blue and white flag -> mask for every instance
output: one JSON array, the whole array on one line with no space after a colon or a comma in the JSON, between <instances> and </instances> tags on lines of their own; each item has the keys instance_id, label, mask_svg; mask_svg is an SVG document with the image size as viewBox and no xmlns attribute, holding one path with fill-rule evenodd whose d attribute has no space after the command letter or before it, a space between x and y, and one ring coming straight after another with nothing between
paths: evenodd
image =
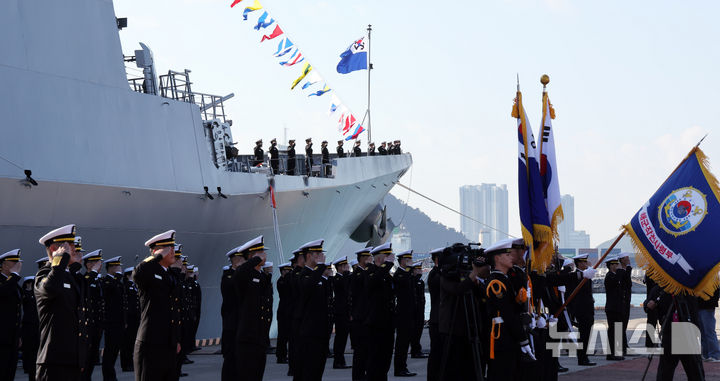
<instances>
[{"instance_id":1,"label":"blue and white flag","mask_svg":"<svg viewBox=\"0 0 720 381\"><path fill-rule=\"evenodd\" d=\"M636 250L636 263L645 269L649 277L671 294L687 293L707 299L713 294L719 283L718 276L720 269L720 253L717 249L717 237L720 230L720 187L717 179L709 170L708 160L702 150L695 146L670 176L640 209L624 228L631 237ZM652 165L652 163L632 163L636 166L638 171L643 170L643 165Z\"/></svg>"},{"instance_id":2,"label":"blue and white flag","mask_svg":"<svg viewBox=\"0 0 720 381\"><path fill-rule=\"evenodd\" d=\"M542 178L545 202L554 239L558 240L558 226L564 217L561 200L554 136L552 121L555 117L555 112L553 107L545 90L543 93L543 104L542 131L538 143L540 155L539 158L540 174Z\"/></svg>"},{"instance_id":3,"label":"blue and white flag","mask_svg":"<svg viewBox=\"0 0 720 381\"><path fill-rule=\"evenodd\" d=\"M273 53L275 57L280 57L286 54L292 50L294 45L289 39L290 38L284 38L284 39L280 41L277 51Z\"/></svg>"},{"instance_id":4,"label":"blue and white flag","mask_svg":"<svg viewBox=\"0 0 720 381\"><path fill-rule=\"evenodd\" d=\"M270 21L265 22L268 16L268 12L266 10L260 17L257 22L257 25L253 26L255 30L259 30L262 28L266 28L274 23L274 19L271 18Z\"/></svg>"},{"instance_id":5,"label":"blue and white flag","mask_svg":"<svg viewBox=\"0 0 720 381\"><path fill-rule=\"evenodd\" d=\"M325 86L321 89L316 91L309 94L308 97L313 96L321 96L326 93L332 90L330 89L326 83Z\"/></svg>"},{"instance_id":6,"label":"blue and white flag","mask_svg":"<svg viewBox=\"0 0 720 381\"><path fill-rule=\"evenodd\" d=\"M313 85L322 81L323 81L323 78L316 71L312 71L306 78L306 82L303 84L302 89L304 90Z\"/></svg>"},{"instance_id":7,"label":"blue and white flag","mask_svg":"<svg viewBox=\"0 0 720 381\"><path fill-rule=\"evenodd\" d=\"M522 236L529 249L532 269L543 273L551 261L554 249L553 238L543 192L543 185L538 164L535 139L522 104L522 94L519 90L511 115L517 119L518 145L519 150L518 167L519 210L520 214ZM537 242L538 248L534 248Z\"/></svg>"},{"instance_id":8,"label":"blue and white flag","mask_svg":"<svg viewBox=\"0 0 720 381\"><path fill-rule=\"evenodd\" d=\"M364 70L368 68L368 55L367 51L369 47L364 35L363 37L355 41L340 55L341 59L337 66L338 73L345 74L358 70Z\"/></svg>"}]
</instances>

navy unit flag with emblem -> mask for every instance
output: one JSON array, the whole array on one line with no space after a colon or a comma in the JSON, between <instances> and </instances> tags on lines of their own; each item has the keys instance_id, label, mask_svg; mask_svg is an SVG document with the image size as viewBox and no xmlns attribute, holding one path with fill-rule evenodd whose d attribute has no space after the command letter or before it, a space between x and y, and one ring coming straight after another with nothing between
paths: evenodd
<instances>
[{"instance_id":1,"label":"navy unit flag with emblem","mask_svg":"<svg viewBox=\"0 0 720 381\"><path fill-rule=\"evenodd\" d=\"M717 178L710 172L707 158L701 149L695 147L648 201L640 209L624 228L631 237L636 250L636 262L647 271L648 276L656 282L668 292L673 294L684 293L695 295L707 300L718 286L718 272L720 268L720 254L715 250L717 235L720 230L720 192Z\"/></svg>"}]
</instances>

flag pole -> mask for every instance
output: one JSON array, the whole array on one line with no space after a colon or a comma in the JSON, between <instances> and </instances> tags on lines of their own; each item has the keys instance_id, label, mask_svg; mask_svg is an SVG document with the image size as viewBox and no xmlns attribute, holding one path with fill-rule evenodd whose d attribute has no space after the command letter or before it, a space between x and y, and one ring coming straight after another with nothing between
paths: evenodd
<instances>
[{"instance_id":1,"label":"flag pole","mask_svg":"<svg viewBox=\"0 0 720 381\"><path fill-rule=\"evenodd\" d=\"M572 299L578 294L580 290L583 286L588 280L587 278L583 278L579 285L575 288L571 295L567 298L563 304L557 311L553 316L558 317L563 311L567 306ZM626 234L626 230L623 230L602 256L592 268L595 269L603 262L606 257L613 249L619 242L622 237Z\"/></svg>"},{"instance_id":2,"label":"flag pole","mask_svg":"<svg viewBox=\"0 0 720 381\"><path fill-rule=\"evenodd\" d=\"M371 135L370 107L371 80L371 73L372 65L370 60L371 58L371 34L372 28L371 24L368 24L367 32L368 42L368 69L367 94L368 96L366 113L367 121L368 143L372 142Z\"/></svg>"}]
</instances>

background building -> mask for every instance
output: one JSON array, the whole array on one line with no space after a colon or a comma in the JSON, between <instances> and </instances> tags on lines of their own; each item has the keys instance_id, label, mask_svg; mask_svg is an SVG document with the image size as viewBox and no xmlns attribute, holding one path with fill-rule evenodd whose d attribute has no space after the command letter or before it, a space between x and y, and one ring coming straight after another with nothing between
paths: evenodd
<instances>
[{"instance_id":1,"label":"background building","mask_svg":"<svg viewBox=\"0 0 720 381\"><path fill-rule=\"evenodd\" d=\"M558 228L559 238L559 248L572 248L577 249L590 247L590 236L584 230L578 231L575 230L574 208L574 198L570 195L563 195L561 199L564 217L563 222L559 224Z\"/></svg>"},{"instance_id":2,"label":"background building","mask_svg":"<svg viewBox=\"0 0 720 381\"><path fill-rule=\"evenodd\" d=\"M508 237L504 232L508 232L508 195L507 188L505 184L498 185L494 184L483 184L479 185L465 185L459 188L460 198L460 212L498 230L491 229L466 217L460 217L461 231L466 238L472 242L479 241L486 247L500 240Z\"/></svg>"}]
</instances>

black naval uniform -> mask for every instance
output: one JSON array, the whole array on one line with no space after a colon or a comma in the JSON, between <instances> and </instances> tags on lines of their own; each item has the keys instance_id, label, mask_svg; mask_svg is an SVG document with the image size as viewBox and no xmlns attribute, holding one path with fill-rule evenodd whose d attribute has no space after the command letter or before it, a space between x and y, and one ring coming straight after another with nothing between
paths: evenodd
<instances>
[{"instance_id":1,"label":"black naval uniform","mask_svg":"<svg viewBox=\"0 0 720 381\"><path fill-rule=\"evenodd\" d=\"M131 371L134 369L133 362L133 352L141 315L140 304L137 286L129 277L124 277L123 282L123 311L125 324L123 338L123 342L121 350L121 367L123 371Z\"/></svg>"},{"instance_id":2,"label":"black naval uniform","mask_svg":"<svg viewBox=\"0 0 720 381\"><path fill-rule=\"evenodd\" d=\"M333 352L330 346L330 339L332 334L334 322L334 304L335 302L332 279L328 278L323 275L321 279L325 293L328 308L327 309L328 313L327 326L327 340L326 347L329 349L326 353L326 357L333 357Z\"/></svg>"},{"instance_id":3,"label":"black naval uniform","mask_svg":"<svg viewBox=\"0 0 720 381\"><path fill-rule=\"evenodd\" d=\"M624 285L625 270L619 267L615 273L608 271L604 281L606 296L605 312L607 317L608 325L608 332L610 356L614 356L616 352L615 349L615 323L622 324L625 312L625 301ZM622 350L622 338L619 343L620 347L619 353L621 356ZM625 330L620 334L625 337Z\"/></svg>"},{"instance_id":4,"label":"black naval uniform","mask_svg":"<svg viewBox=\"0 0 720 381\"><path fill-rule=\"evenodd\" d=\"M276 146L277 145L271 145L270 149L269 147L269 152L271 156L270 163L273 173L274 174L279 174L279 151Z\"/></svg>"},{"instance_id":5,"label":"black naval uniform","mask_svg":"<svg viewBox=\"0 0 720 381\"><path fill-rule=\"evenodd\" d=\"M245 380L262 380L265 368L266 358L266 351L269 345L268 334L272 318L272 286L268 279L262 272L255 269L262 261L261 257L256 256L251 258L236 269L232 279L235 288L237 308L237 319L235 345L235 360L240 379Z\"/></svg>"},{"instance_id":6,"label":"black naval uniform","mask_svg":"<svg viewBox=\"0 0 720 381\"><path fill-rule=\"evenodd\" d=\"M21 332L20 331L22 304L22 291L18 284L19 276L11 272L7 278L4 274L0 274L0 365L0 381L13 380L17 369L18 349L19 340Z\"/></svg>"},{"instance_id":7,"label":"black naval uniform","mask_svg":"<svg viewBox=\"0 0 720 381\"><path fill-rule=\"evenodd\" d=\"M103 380L108 381L116 380L115 363L122 345L125 323L123 309L123 293L122 274L117 274L113 275L107 274L102 281L102 291L105 305L104 314L104 322L103 326L105 334L105 344L102 359L102 368Z\"/></svg>"},{"instance_id":8,"label":"black naval uniform","mask_svg":"<svg viewBox=\"0 0 720 381\"><path fill-rule=\"evenodd\" d=\"M103 334L102 321L104 317L104 302L102 292L102 279L98 273L94 271L88 271L83 275L76 273L76 277L84 282L85 293L85 303L87 323L87 328L89 337L88 348L88 354L82 375L82 379L89 381L91 380L93 371L96 364L100 362L99 348L101 339Z\"/></svg>"},{"instance_id":9,"label":"black naval uniform","mask_svg":"<svg viewBox=\"0 0 720 381\"><path fill-rule=\"evenodd\" d=\"M288 343L291 332L291 324L292 314L291 283L292 271L290 271L277 279L276 286L278 291L279 299L276 315L278 332L276 348L276 353L277 363L288 363Z\"/></svg>"},{"instance_id":10,"label":"black naval uniform","mask_svg":"<svg viewBox=\"0 0 720 381\"><path fill-rule=\"evenodd\" d=\"M336 274L333 278L334 302L334 313L335 337L333 345L333 362L334 366L346 366L344 354L347 341L350 330L350 301L349 297L350 283L350 271Z\"/></svg>"},{"instance_id":11,"label":"black naval uniform","mask_svg":"<svg viewBox=\"0 0 720 381\"><path fill-rule=\"evenodd\" d=\"M264 150L258 145L256 145L254 149L254 153L255 159L253 163L253 166L257 166L263 163L264 159Z\"/></svg>"},{"instance_id":12,"label":"black naval uniform","mask_svg":"<svg viewBox=\"0 0 720 381\"><path fill-rule=\"evenodd\" d=\"M426 301L425 298L425 283L422 279L421 273L413 276L415 287L414 286L415 300L415 312L414 316L415 322L413 335L411 337L411 354L416 357L419 356L424 356L422 350L422 346L420 342L424 326L425 306Z\"/></svg>"},{"instance_id":13,"label":"black naval uniform","mask_svg":"<svg viewBox=\"0 0 720 381\"><path fill-rule=\"evenodd\" d=\"M366 324L368 331L369 351L367 371L367 381L382 381L387 380L387 374L391 366L394 339L393 334L394 328L393 324L395 311L395 293L393 289L393 280L390 274L393 264L389 262L385 262L379 266L372 264L368 265L368 278L367 282L368 292L368 314L366 320Z\"/></svg>"},{"instance_id":14,"label":"black naval uniform","mask_svg":"<svg viewBox=\"0 0 720 381\"><path fill-rule=\"evenodd\" d=\"M646 324L650 325L654 329L656 329L658 322L657 309L647 309L646 307L645 311L647 315ZM649 298L651 293L654 288L656 284L650 277L646 274L644 278L644 283L646 286L646 297ZM646 335L645 340L645 346L649 348L655 346L652 340L651 335Z\"/></svg>"},{"instance_id":15,"label":"black naval uniform","mask_svg":"<svg viewBox=\"0 0 720 381\"><path fill-rule=\"evenodd\" d=\"M29 381L35 381L36 365L37 354L39 347L39 323L36 300L32 288L29 290L25 289L25 284L23 284L22 291L23 316L22 321L21 336L22 340L23 366L24 371L28 374ZM32 284L32 280L29 280L28 283Z\"/></svg>"},{"instance_id":16,"label":"black naval uniform","mask_svg":"<svg viewBox=\"0 0 720 381\"><path fill-rule=\"evenodd\" d=\"M427 368L428 381L434 381L438 380L442 357L443 346L441 337L439 333L439 315L440 293L440 271L438 266L434 266L428 274L427 280L431 303L430 317L429 322L430 350L430 355L428 359Z\"/></svg>"},{"instance_id":17,"label":"black naval uniform","mask_svg":"<svg viewBox=\"0 0 720 381\"><path fill-rule=\"evenodd\" d=\"M330 157L329 152L326 146L322 148L322 166L324 175L327 176L330 174L330 168L329 170L328 165L330 162Z\"/></svg>"},{"instance_id":18,"label":"black naval uniform","mask_svg":"<svg viewBox=\"0 0 720 381\"><path fill-rule=\"evenodd\" d=\"M220 286L222 298L221 311L222 324L221 343L221 350L223 357L221 380L225 381L236 380L239 376L235 363L235 340L237 325L237 300L235 288L232 278L236 270L229 268L223 271Z\"/></svg>"},{"instance_id":19,"label":"black naval uniform","mask_svg":"<svg viewBox=\"0 0 720 381\"><path fill-rule=\"evenodd\" d=\"M288 375L293 376L293 381L303 381L302 374L303 349L300 340L300 332L303 310L301 280L303 268L297 265L290 273L291 296L292 296L291 333L289 339L289 370Z\"/></svg>"},{"instance_id":20,"label":"black naval uniform","mask_svg":"<svg viewBox=\"0 0 720 381\"><path fill-rule=\"evenodd\" d=\"M300 364L302 379L310 381L321 380L323 374L328 353L328 339L329 314L327 292L323 280L323 273L327 266L323 264L319 264L313 269L306 267L302 270L300 279L302 312L299 337L302 356Z\"/></svg>"},{"instance_id":21,"label":"black naval uniform","mask_svg":"<svg viewBox=\"0 0 720 381\"><path fill-rule=\"evenodd\" d=\"M338 156L338 158L345 158L346 156L346 154L343 148L343 146L339 145L338 145L336 149L336 152Z\"/></svg>"},{"instance_id":22,"label":"black naval uniform","mask_svg":"<svg viewBox=\"0 0 720 381\"><path fill-rule=\"evenodd\" d=\"M378 148L378 154L382 156L386 155L388 154L387 149L381 146L379 147Z\"/></svg>"},{"instance_id":23,"label":"black naval uniform","mask_svg":"<svg viewBox=\"0 0 720 381\"><path fill-rule=\"evenodd\" d=\"M370 147L368 150L368 156L375 156L376 154L375 148L374 147Z\"/></svg>"},{"instance_id":24,"label":"black naval uniform","mask_svg":"<svg viewBox=\"0 0 720 381\"><path fill-rule=\"evenodd\" d=\"M486 291L488 302L487 306L489 315L492 319L490 337L490 349L487 379L491 381L513 379L518 371L518 353L520 347L529 344L528 336L524 331L517 312L516 293L510 280L507 275L499 271L493 270L490 275Z\"/></svg>"},{"instance_id":25,"label":"black naval uniform","mask_svg":"<svg viewBox=\"0 0 720 381\"><path fill-rule=\"evenodd\" d=\"M394 362L394 371L396 375L407 372L407 358L410 341L415 331L415 317L416 307L415 282L411 272L411 267L406 268L400 267L395 272L393 276L394 291L396 296L397 305L395 311L395 319L396 332Z\"/></svg>"},{"instance_id":26,"label":"black naval uniform","mask_svg":"<svg viewBox=\"0 0 720 381\"><path fill-rule=\"evenodd\" d=\"M360 147L356 145L353 149L353 153L354 157L358 157L362 156L361 148Z\"/></svg>"},{"instance_id":27,"label":"black naval uniform","mask_svg":"<svg viewBox=\"0 0 720 381\"><path fill-rule=\"evenodd\" d=\"M369 351L368 330L365 324L367 317L369 303L367 285L368 271L358 266L352 273L350 283L350 302L351 324L351 340L353 348L352 375L352 380L364 380L366 377Z\"/></svg>"},{"instance_id":28,"label":"black naval uniform","mask_svg":"<svg viewBox=\"0 0 720 381\"><path fill-rule=\"evenodd\" d=\"M171 272L160 265L161 255L149 257L135 267L133 278L139 290L141 310L141 319L136 339L134 357L134 365L136 381L174 380L178 378L176 367L176 357L180 336L181 317L179 309L180 289L178 281Z\"/></svg>"},{"instance_id":29,"label":"black naval uniform","mask_svg":"<svg viewBox=\"0 0 720 381\"><path fill-rule=\"evenodd\" d=\"M289 146L289 147L287 151L287 159L286 174L289 175L295 175L296 162L296 158L295 145L294 143Z\"/></svg>"},{"instance_id":30,"label":"black naval uniform","mask_svg":"<svg viewBox=\"0 0 720 381\"><path fill-rule=\"evenodd\" d=\"M196 279L192 278L190 280L191 310L191 321L192 325L191 332L192 330L190 341L189 352L197 349L195 343L201 315L202 299L202 292L201 287L199 283Z\"/></svg>"},{"instance_id":31,"label":"black naval uniform","mask_svg":"<svg viewBox=\"0 0 720 381\"><path fill-rule=\"evenodd\" d=\"M64 253L62 257L56 257L40 269L35 277L34 292L37 304L40 329L40 343L37 361L37 370L36 379L40 381L65 380L80 380L81 369L86 363L88 335L86 331L83 301L84 297L84 290L82 286L70 272L66 271L70 258L69 253ZM79 264L73 264L73 268Z\"/></svg>"},{"instance_id":32,"label":"black naval uniform","mask_svg":"<svg viewBox=\"0 0 720 381\"><path fill-rule=\"evenodd\" d=\"M594 301L592 289L592 283L589 279L582 287L573 300L571 300L567 307L569 312L577 323L580 339L583 345L583 349L578 349L577 356L579 364L589 362L586 352L588 347L589 338L594 321ZM576 275L567 286L567 295L571 295L583 280L582 271L577 270L572 273Z\"/></svg>"},{"instance_id":33,"label":"black naval uniform","mask_svg":"<svg viewBox=\"0 0 720 381\"><path fill-rule=\"evenodd\" d=\"M179 306L180 314L180 339L181 349L178 355L176 364L177 368L177 374L183 376L182 365L188 360L187 356L192 350L194 346L194 342L192 338L192 332L194 324L192 316L194 313L194 307L192 304L191 279L187 278L185 273L181 273L181 269L175 268L170 268L177 282L180 286L179 288L180 302Z\"/></svg>"},{"instance_id":34,"label":"black naval uniform","mask_svg":"<svg viewBox=\"0 0 720 381\"><path fill-rule=\"evenodd\" d=\"M657 370L657 381L672 381L678 363L681 362L688 380L704 380L705 376L703 364L700 354L686 354L682 355L672 354L672 326L674 321L695 324L699 332L698 307L698 297L683 295L672 295L664 292L660 286L655 285L648 298L656 303L655 309L657 312L661 329L663 353L660 357Z\"/></svg>"},{"instance_id":35,"label":"black naval uniform","mask_svg":"<svg viewBox=\"0 0 720 381\"><path fill-rule=\"evenodd\" d=\"M306 160L306 172L309 177L311 174L312 167L314 163L313 160L313 154L312 143L308 143L305 148Z\"/></svg>"},{"instance_id":36,"label":"black naval uniform","mask_svg":"<svg viewBox=\"0 0 720 381\"><path fill-rule=\"evenodd\" d=\"M623 333L622 337L623 343L623 355L626 355L628 346L627 339L627 334L626 334L628 325L631 307L632 283L631 276L632 268L629 264L627 267L626 265L624 276L622 280L624 310L623 311Z\"/></svg>"}]
</instances>

